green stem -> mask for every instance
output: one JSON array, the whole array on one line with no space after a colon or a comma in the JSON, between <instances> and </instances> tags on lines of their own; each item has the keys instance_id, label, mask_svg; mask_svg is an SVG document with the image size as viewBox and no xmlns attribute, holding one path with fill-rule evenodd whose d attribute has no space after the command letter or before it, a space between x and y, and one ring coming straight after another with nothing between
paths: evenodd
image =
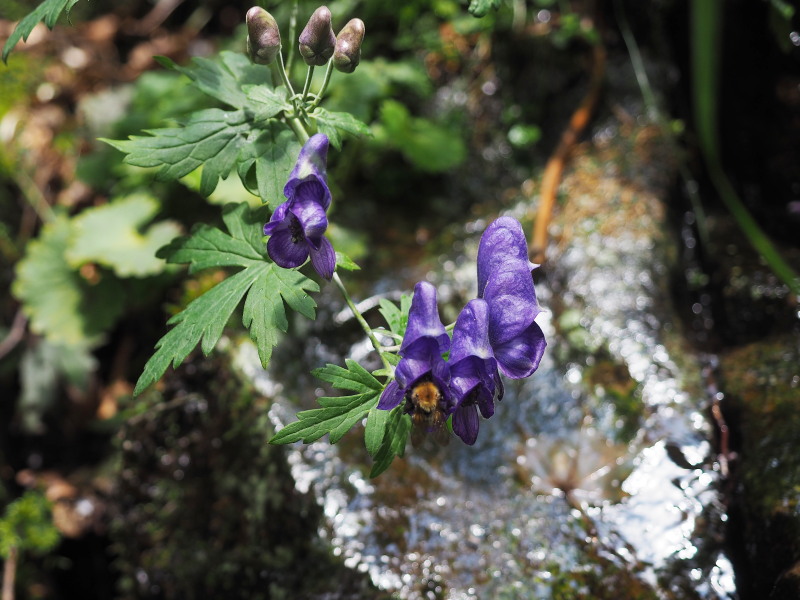
<instances>
[{"instance_id":1,"label":"green stem","mask_svg":"<svg viewBox=\"0 0 800 600\"><path fill-rule=\"evenodd\" d=\"M723 2L719 0L699 0L690 3L691 10L692 80L695 127L711 180L725 205L750 243L765 260L776 275L783 280L793 294L800 297L800 277L783 258L742 202L723 169L719 149L718 126L717 118L720 51L722 32Z\"/></svg>"},{"instance_id":2,"label":"green stem","mask_svg":"<svg viewBox=\"0 0 800 600\"><path fill-rule=\"evenodd\" d=\"M372 330L352 300L338 274L334 272L332 280L338 288L342 294L351 311L367 335L373 347L379 355L387 371L392 372L393 368L386 358L384 353L384 349L372 331Z\"/></svg>"},{"instance_id":3,"label":"green stem","mask_svg":"<svg viewBox=\"0 0 800 600\"><path fill-rule=\"evenodd\" d=\"M287 98L294 97L295 93L291 84L288 78L282 54L279 51L277 56L278 60L270 65L274 73L276 73L279 79L286 89L287 91Z\"/></svg>"},{"instance_id":4,"label":"green stem","mask_svg":"<svg viewBox=\"0 0 800 600\"><path fill-rule=\"evenodd\" d=\"M16 182L25 199L36 213L43 223L51 222L55 217L55 214L52 208L48 203L44 195L30 176L24 170L20 169L16 178Z\"/></svg>"},{"instance_id":5,"label":"green stem","mask_svg":"<svg viewBox=\"0 0 800 600\"><path fill-rule=\"evenodd\" d=\"M308 132L302 121L298 116L294 115L287 115L285 119L294 132L301 144L305 144L305 143L310 137Z\"/></svg>"},{"instance_id":6,"label":"green stem","mask_svg":"<svg viewBox=\"0 0 800 600\"><path fill-rule=\"evenodd\" d=\"M289 35L290 44L287 53L287 59L286 64L289 70L293 66L294 54L297 30L297 20L299 4L299 0L294 0L290 18Z\"/></svg>"},{"instance_id":7,"label":"green stem","mask_svg":"<svg viewBox=\"0 0 800 600\"><path fill-rule=\"evenodd\" d=\"M330 60L327 66L323 83L318 93L316 98L310 105L308 109L310 111L317 107L321 101L327 89L331 76L333 69L333 60Z\"/></svg>"},{"instance_id":8,"label":"green stem","mask_svg":"<svg viewBox=\"0 0 800 600\"><path fill-rule=\"evenodd\" d=\"M673 144L675 153L679 151L669 124L659 107L655 94L650 83L638 45L631 29L624 9L621 0L616 0L614 4L616 17L621 34L628 50L634 72L648 115L655 120ZM679 171L686 188L686 192L688 196L697 221L697 230L704 247L709 247L709 241L708 228L704 210L700 201L699 195L692 184L692 178L686 163L682 162Z\"/></svg>"},{"instance_id":9,"label":"green stem","mask_svg":"<svg viewBox=\"0 0 800 600\"><path fill-rule=\"evenodd\" d=\"M306 98L310 88L312 80L315 67L314 65L309 65L305 82L301 96L301 102L305 103Z\"/></svg>"}]
</instances>

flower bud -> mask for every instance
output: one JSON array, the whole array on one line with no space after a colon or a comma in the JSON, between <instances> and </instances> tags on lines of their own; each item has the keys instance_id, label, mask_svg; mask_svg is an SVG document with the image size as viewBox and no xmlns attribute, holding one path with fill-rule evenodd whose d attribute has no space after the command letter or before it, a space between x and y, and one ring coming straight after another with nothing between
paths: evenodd
<instances>
[{"instance_id":1,"label":"flower bud","mask_svg":"<svg viewBox=\"0 0 800 600\"><path fill-rule=\"evenodd\" d=\"M339 33L337 37L333 57L334 67L341 72L346 73L352 73L359 64L361 55L361 45L363 41L365 33L365 26L362 20L355 18L349 21Z\"/></svg>"},{"instance_id":2,"label":"flower bud","mask_svg":"<svg viewBox=\"0 0 800 600\"><path fill-rule=\"evenodd\" d=\"M268 65L274 61L281 47L280 32L276 21L272 15L261 7L256 6L249 9L246 15L246 22L248 30L247 45L248 54L253 62L263 65Z\"/></svg>"},{"instance_id":3,"label":"flower bud","mask_svg":"<svg viewBox=\"0 0 800 600\"><path fill-rule=\"evenodd\" d=\"M324 5L315 10L299 38L299 51L307 65L320 66L325 65L333 54L336 43L336 37L331 26L331 14L329 9Z\"/></svg>"}]
</instances>

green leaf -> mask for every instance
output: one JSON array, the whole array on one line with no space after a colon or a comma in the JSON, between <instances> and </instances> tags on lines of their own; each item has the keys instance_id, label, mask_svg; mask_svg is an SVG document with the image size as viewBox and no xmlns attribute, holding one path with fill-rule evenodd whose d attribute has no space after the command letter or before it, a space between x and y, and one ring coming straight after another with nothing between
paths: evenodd
<instances>
[{"instance_id":1,"label":"green leaf","mask_svg":"<svg viewBox=\"0 0 800 600\"><path fill-rule=\"evenodd\" d=\"M316 377L332 384L335 388L364 393L368 393L376 391L382 392L384 386L358 363L351 359L346 359L346 368L330 364L323 368L316 369L311 373Z\"/></svg>"},{"instance_id":2,"label":"green leaf","mask_svg":"<svg viewBox=\"0 0 800 600\"><path fill-rule=\"evenodd\" d=\"M501 4L501 0L470 0L468 11L474 16L478 18L485 16L490 10L499 8Z\"/></svg>"},{"instance_id":3,"label":"green leaf","mask_svg":"<svg viewBox=\"0 0 800 600\"><path fill-rule=\"evenodd\" d=\"M331 143L335 148L340 149L342 138L340 131L346 133L356 136L361 135L370 135L370 129L366 124L354 117L350 113L342 112L330 112L323 108L316 108L310 116L316 120L317 125L319 132L327 135Z\"/></svg>"},{"instance_id":4,"label":"green leaf","mask_svg":"<svg viewBox=\"0 0 800 600\"><path fill-rule=\"evenodd\" d=\"M313 372L315 376L332 384L335 388L358 392L354 395L335 397L325 397L317 399L321 408L302 411L297 414L298 420L286 426L269 441L273 444L284 444L299 441L310 443L317 440L327 433L331 443L336 443L348 431L377 405L384 386L354 360L346 359L347 369L330 364Z\"/></svg>"},{"instance_id":5,"label":"green leaf","mask_svg":"<svg viewBox=\"0 0 800 600\"><path fill-rule=\"evenodd\" d=\"M219 61L200 57L193 58L193 65L186 67L178 65L170 59L161 55L155 59L163 66L178 71L191 79L196 87L205 93L237 109L243 109L248 106L248 99L246 94L243 90L243 82L257 82L259 77L263 78L265 69L251 63L249 59L243 54L229 51L220 52Z\"/></svg>"},{"instance_id":6,"label":"green leaf","mask_svg":"<svg viewBox=\"0 0 800 600\"><path fill-rule=\"evenodd\" d=\"M284 111L292 109L291 105L287 102L284 94L275 91L265 85L246 85L241 88L255 113L255 118L257 121L266 120L275 117Z\"/></svg>"},{"instance_id":7,"label":"green leaf","mask_svg":"<svg viewBox=\"0 0 800 600\"><path fill-rule=\"evenodd\" d=\"M335 254L336 258L336 267L345 270L349 271L353 271L360 270L360 266L356 263L346 255L337 251Z\"/></svg>"},{"instance_id":8,"label":"green leaf","mask_svg":"<svg viewBox=\"0 0 800 600\"><path fill-rule=\"evenodd\" d=\"M266 367L270 360L272 349L278 342L278 331L286 332L288 325L283 304L285 302L294 310L313 320L315 316L315 305L306 292L318 291L317 284L297 271L284 269L275 266L269 277L263 277L255 282L245 302L243 314L243 324L250 330L250 334L257 346L262 365Z\"/></svg>"},{"instance_id":9,"label":"green leaf","mask_svg":"<svg viewBox=\"0 0 800 600\"><path fill-rule=\"evenodd\" d=\"M246 142L251 126L245 110L225 111L218 109L206 109L192 114L184 127L146 130L149 136L132 136L127 140L100 139L127 154L123 162L140 167L159 167L157 178L161 180L177 180L203 165L200 193L206 196L213 192L220 177L226 178L236 163L240 152Z\"/></svg>"},{"instance_id":10,"label":"green leaf","mask_svg":"<svg viewBox=\"0 0 800 600\"><path fill-rule=\"evenodd\" d=\"M24 312L29 318L32 331L46 337L51 343L72 346L88 346L99 342L102 334L112 325L123 309L123 291L118 280L105 273L99 273L99 280L91 284L67 263L65 256L70 246L73 230L71 221L62 215L43 226L39 238L28 243L25 256L17 263L15 280L12 286L12 291L22 304Z\"/></svg>"},{"instance_id":11,"label":"green leaf","mask_svg":"<svg viewBox=\"0 0 800 600\"><path fill-rule=\"evenodd\" d=\"M263 131L254 134L242 150L238 165L238 173L245 186L252 189L251 180L255 177L257 191L263 202L276 206L283 202L283 189L299 155L301 147L288 125L277 121L269 121Z\"/></svg>"},{"instance_id":12,"label":"green leaf","mask_svg":"<svg viewBox=\"0 0 800 600\"><path fill-rule=\"evenodd\" d=\"M386 429L390 416L390 411L376 408L370 410L368 414L365 430L365 445L370 456L374 458L379 449L385 436Z\"/></svg>"},{"instance_id":13,"label":"green leaf","mask_svg":"<svg viewBox=\"0 0 800 600\"><path fill-rule=\"evenodd\" d=\"M44 339L38 339L36 343L26 347L22 356L19 367L20 392L16 409L16 417L22 430L27 433L42 434L47 431L43 419L44 415L55 403L62 391L59 387L59 382L64 380L77 389L86 392L90 381L90 374L97 368L97 361L87 346L66 346L53 344Z\"/></svg>"},{"instance_id":14,"label":"green leaf","mask_svg":"<svg viewBox=\"0 0 800 600\"><path fill-rule=\"evenodd\" d=\"M160 253L171 262L189 263L191 271L214 266L239 266L244 268L190 303L185 310L173 317L168 323L175 326L156 344L156 352L147 363L134 391L135 396L160 378L169 366L178 367L198 343L206 356L214 349L231 315L245 297L243 320L257 346L262 365L266 368L280 332L285 332L288 324L284 304L310 319L314 319L316 304L308 294L320 290L316 283L295 270L284 269L266 261L256 248L258 233L262 225L264 212L260 209L252 210L245 204L226 207L223 218L229 230L229 235L208 226L200 226L191 236L174 241Z\"/></svg>"},{"instance_id":15,"label":"green leaf","mask_svg":"<svg viewBox=\"0 0 800 600\"><path fill-rule=\"evenodd\" d=\"M175 239L159 251L158 255L173 263L189 264L189 272L194 273L205 268L216 267L229 267L233 266L248 267L260 264L264 261L263 244L259 252L247 238L243 228L248 210L247 204L243 203L238 205L226 205L223 219L233 235L224 232L214 227L204 224L196 226L190 236Z\"/></svg>"},{"instance_id":16,"label":"green leaf","mask_svg":"<svg viewBox=\"0 0 800 600\"><path fill-rule=\"evenodd\" d=\"M73 233L66 257L71 266L76 268L86 263L92 262L109 267L120 277L142 277L161 273L165 267L164 261L155 256L157 250L180 234L179 225L170 221L162 221L152 226L142 233L138 229L152 219L160 208L158 200L143 194L138 194L113 201L103 206L87 209L73 219Z\"/></svg>"},{"instance_id":17,"label":"green leaf","mask_svg":"<svg viewBox=\"0 0 800 600\"><path fill-rule=\"evenodd\" d=\"M44 21L45 25L52 30L61 14L66 9L67 15L71 9L79 0L46 0L41 3L30 13L19 22L12 33L6 41L2 50L2 60L6 64L9 55L13 49L20 40L26 41L32 30L40 21Z\"/></svg>"},{"instance_id":18,"label":"green leaf","mask_svg":"<svg viewBox=\"0 0 800 600\"><path fill-rule=\"evenodd\" d=\"M391 332L402 338L407 327L408 315L411 306L412 296L403 294L401 298L399 307L387 299L381 299L379 302L379 311L386 321L389 326Z\"/></svg>"},{"instance_id":19,"label":"green leaf","mask_svg":"<svg viewBox=\"0 0 800 600\"><path fill-rule=\"evenodd\" d=\"M412 423L410 416L404 413L404 406L403 403L391 410L389 418L385 428L385 434L380 447L373 457L375 461L370 473L370 477L373 478L379 475L389 467L396 456L403 457L409 433L411 429Z\"/></svg>"},{"instance_id":20,"label":"green leaf","mask_svg":"<svg viewBox=\"0 0 800 600\"><path fill-rule=\"evenodd\" d=\"M458 130L435 123L426 119L413 117L405 106L394 100L385 100L380 107L380 124L375 127L375 135L377 140L397 149L411 162L421 170L429 172L439 172L446 171L460 164L466 157L466 147Z\"/></svg>"}]
</instances>

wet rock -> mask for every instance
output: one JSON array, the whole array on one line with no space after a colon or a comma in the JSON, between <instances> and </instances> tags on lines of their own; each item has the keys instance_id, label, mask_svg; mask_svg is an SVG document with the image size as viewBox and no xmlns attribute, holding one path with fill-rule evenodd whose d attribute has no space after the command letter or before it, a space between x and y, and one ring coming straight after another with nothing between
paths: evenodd
<instances>
[{"instance_id":1,"label":"wet rock","mask_svg":"<svg viewBox=\"0 0 800 600\"><path fill-rule=\"evenodd\" d=\"M738 561L739 581L742 598L800 598L800 578L797 573L797 563L800 559L800 456L796 448L800 437L800 336L795 332L745 346L731 352L722 358L720 372L721 384L726 396L727 412L737 434L734 439L738 458L734 465L736 488L733 493L734 507L731 513L731 534L741 553Z\"/></svg>"}]
</instances>

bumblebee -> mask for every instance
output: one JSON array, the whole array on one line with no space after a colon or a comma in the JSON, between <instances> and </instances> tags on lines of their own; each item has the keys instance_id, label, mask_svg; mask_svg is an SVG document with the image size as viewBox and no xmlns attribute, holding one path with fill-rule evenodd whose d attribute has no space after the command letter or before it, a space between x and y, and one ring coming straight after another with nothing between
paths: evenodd
<instances>
[{"instance_id":1,"label":"bumblebee","mask_svg":"<svg viewBox=\"0 0 800 600\"><path fill-rule=\"evenodd\" d=\"M419 447L422 443L426 434L433 434L433 439L440 445L446 445L449 441L449 432L446 426L447 416L441 405L443 395L440 389L432 381L424 381L417 384L408 395L410 406L409 412L411 416L413 425L411 433L411 439L413 447Z\"/></svg>"}]
</instances>

